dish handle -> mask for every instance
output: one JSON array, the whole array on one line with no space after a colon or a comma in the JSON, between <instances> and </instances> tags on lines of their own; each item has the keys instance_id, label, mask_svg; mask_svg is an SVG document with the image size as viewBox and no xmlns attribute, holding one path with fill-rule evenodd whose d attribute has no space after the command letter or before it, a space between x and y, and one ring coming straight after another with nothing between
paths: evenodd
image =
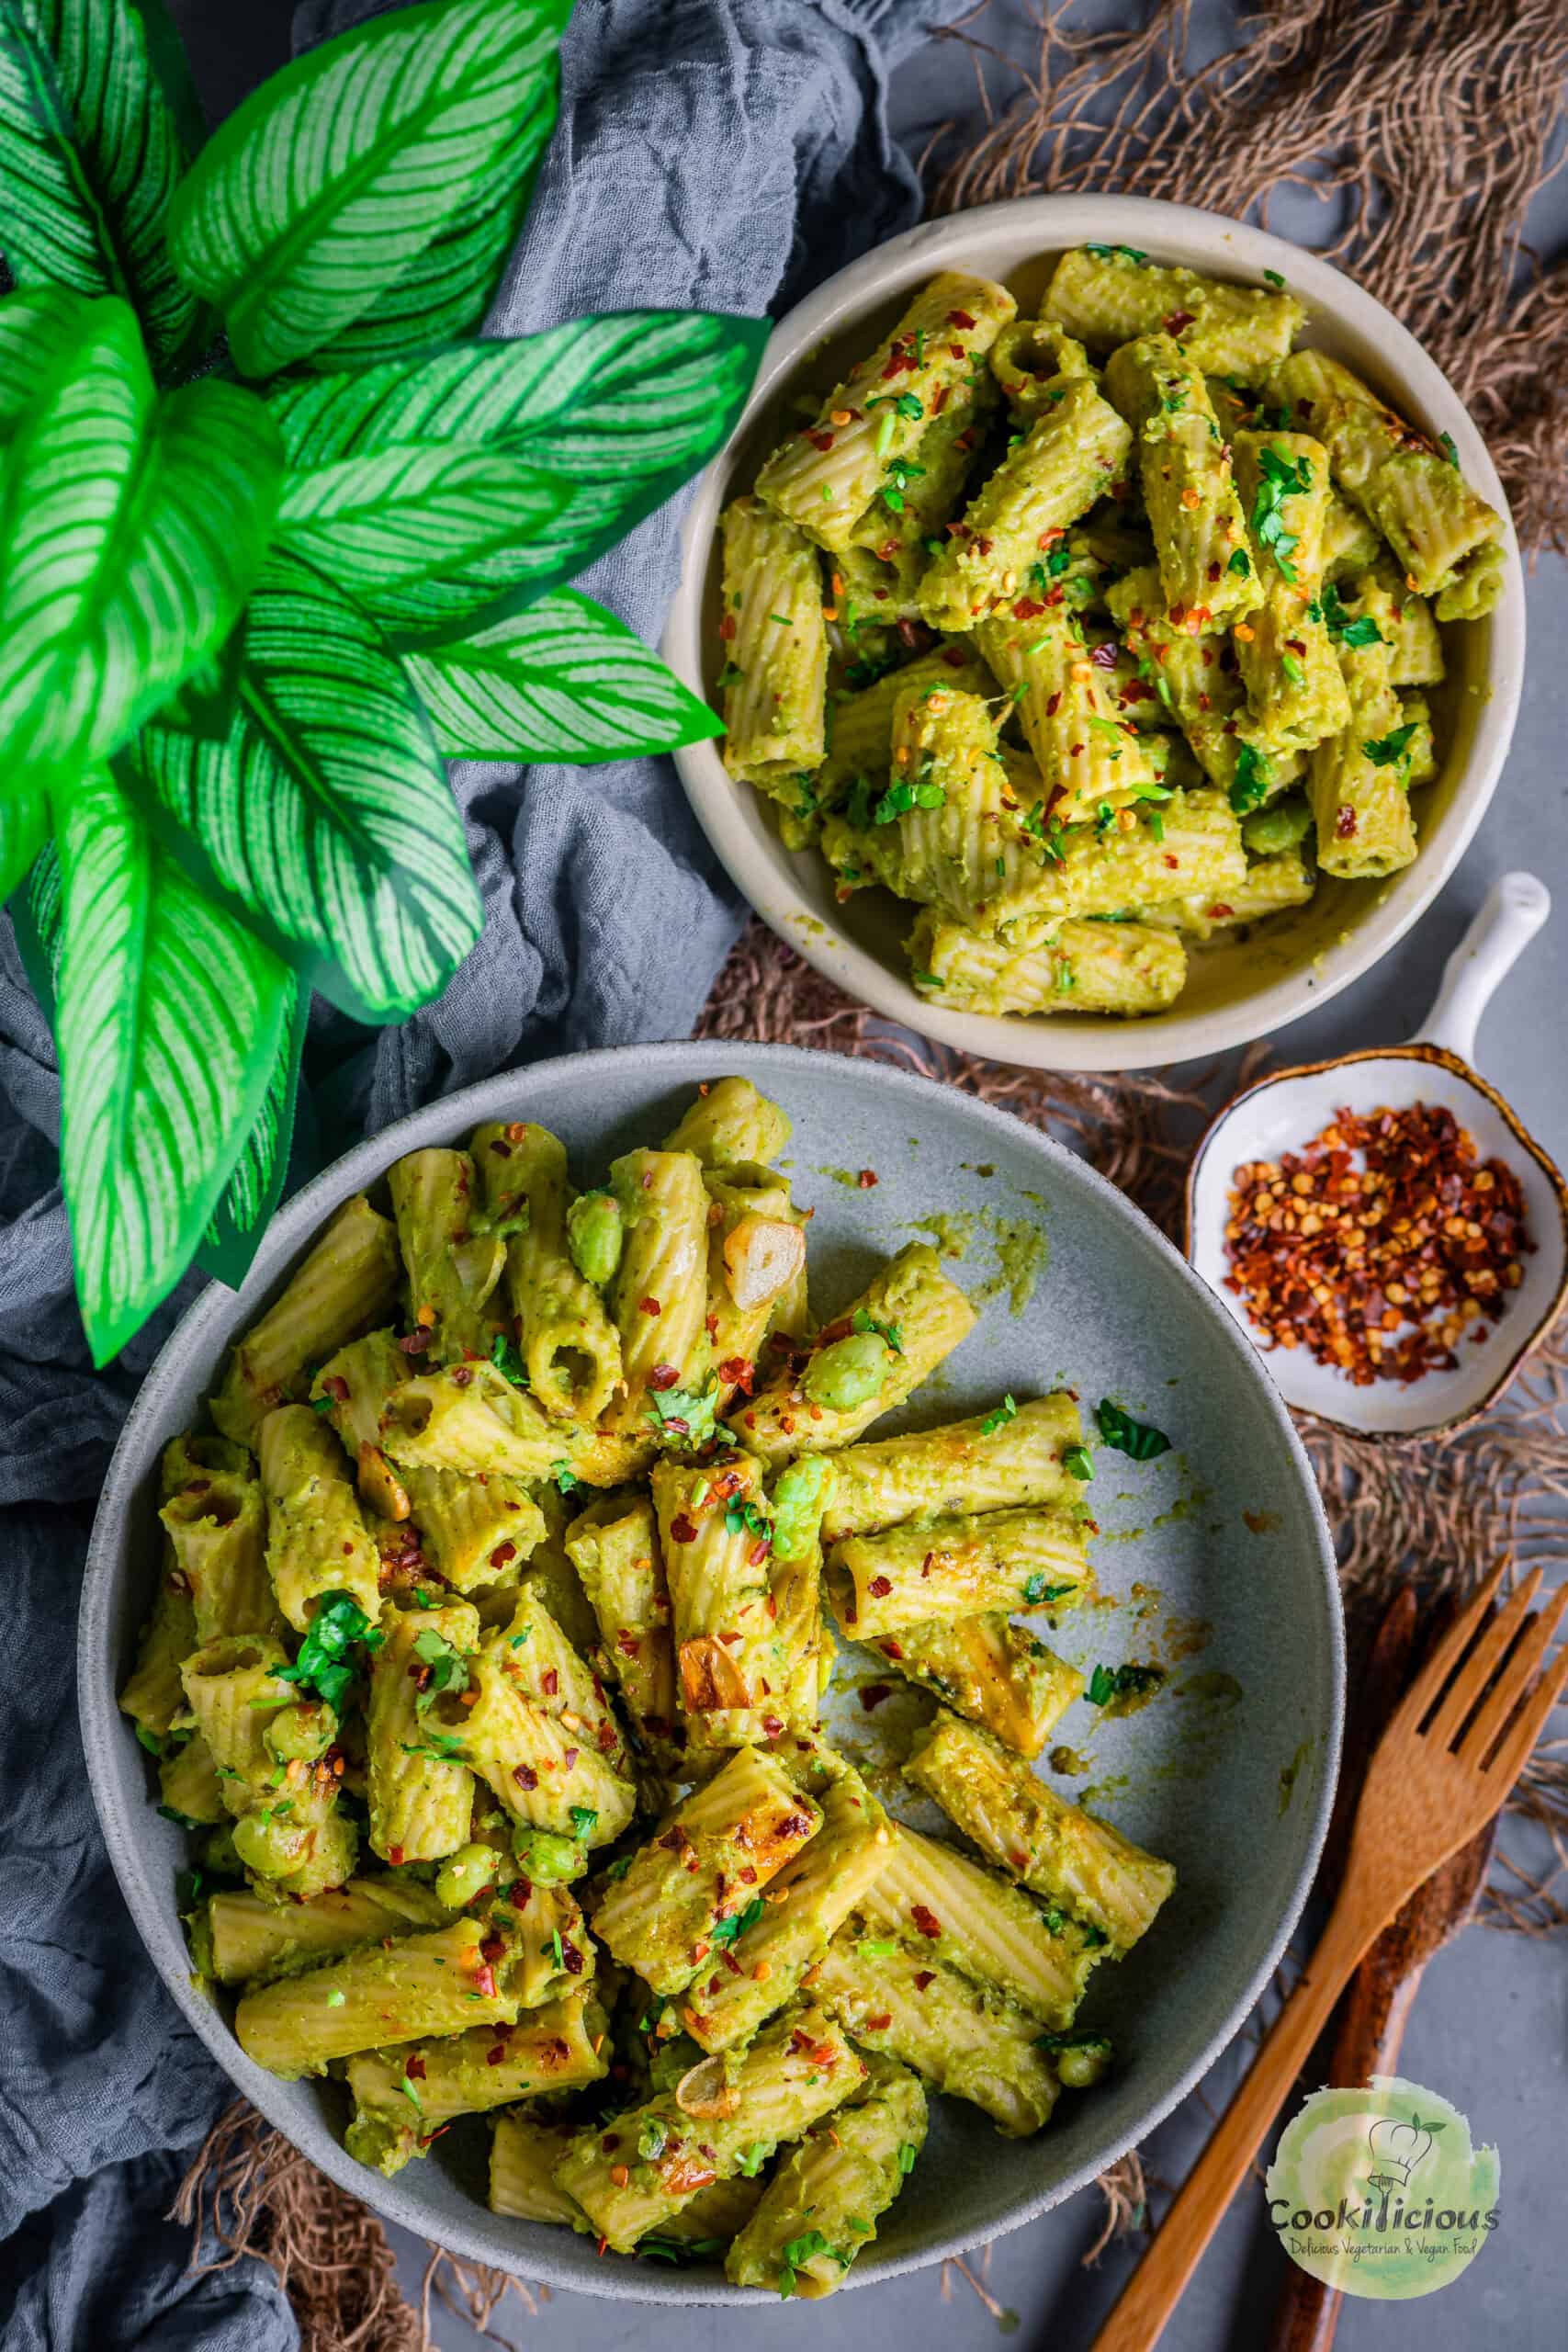
<instances>
[{"instance_id":1,"label":"dish handle","mask_svg":"<svg viewBox=\"0 0 1568 2352\"><path fill-rule=\"evenodd\" d=\"M1548 918L1551 902L1547 886L1534 874L1515 870L1499 876L1446 965L1438 992L1424 1024L1410 1043L1437 1046L1473 1067L1479 1021L1493 993Z\"/></svg>"}]
</instances>

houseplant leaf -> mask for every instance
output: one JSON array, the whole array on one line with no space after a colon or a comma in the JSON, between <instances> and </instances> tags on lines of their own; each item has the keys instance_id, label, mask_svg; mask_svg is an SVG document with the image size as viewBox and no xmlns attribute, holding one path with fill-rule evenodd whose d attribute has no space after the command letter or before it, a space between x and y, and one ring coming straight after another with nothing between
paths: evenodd
<instances>
[{"instance_id":1,"label":"houseplant leaf","mask_svg":"<svg viewBox=\"0 0 1568 2352\"><path fill-rule=\"evenodd\" d=\"M570 489L497 451L426 443L389 448L306 473L286 475L277 528L283 542L349 590L369 612L400 614L424 580L453 569L465 570L484 557L551 528Z\"/></svg>"},{"instance_id":2,"label":"houseplant leaf","mask_svg":"<svg viewBox=\"0 0 1568 2352\"><path fill-rule=\"evenodd\" d=\"M386 581L375 594L376 609L402 640L447 632L512 591L547 592L570 578L665 500L722 446L744 404L768 332L766 322L721 314L645 312L583 320L527 338L438 353L422 361L290 383L268 395L292 470L285 490L285 526L316 495L303 485L320 469L331 468L333 498L347 498L351 468L370 470L397 452L410 459L433 448L487 452L558 483L558 508L524 537L423 580Z\"/></svg>"},{"instance_id":3,"label":"houseplant leaf","mask_svg":"<svg viewBox=\"0 0 1568 2352\"><path fill-rule=\"evenodd\" d=\"M209 379L156 396L131 311L115 297L80 304L13 430L0 491L0 793L68 782L122 741L230 632L262 563L275 509L280 470L276 434L263 403L239 387Z\"/></svg>"},{"instance_id":4,"label":"houseplant leaf","mask_svg":"<svg viewBox=\"0 0 1568 2352\"><path fill-rule=\"evenodd\" d=\"M571 0L431 0L371 20L294 62L241 106L209 143L178 190L169 220L170 252L182 278L220 310L241 373L262 378L324 349L379 302L434 242L468 217L500 174L520 181L547 141L555 116L554 53ZM447 329L424 325L417 305L404 311L409 347ZM434 313L442 288L426 275Z\"/></svg>"},{"instance_id":5,"label":"houseplant leaf","mask_svg":"<svg viewBox=\"0 0 1568 2352\"><path fill-rule=\"evenodd\" d=\"M615 616L575 591L560 590L478 625L472 630L405 655L403 663L428 712L443 752L450 756L595 762L660 751L722 733L722 722Z\"/></svg>"},{"instance_id":6,"label":"houseplant leaf","mask_svg":"<svg viewBox=\"0 0 1568 2352\"><path fill-rule=\"evenodd\" d=\"M202 336L202 305L175 273L164 239L168 206L185 165L195 107L177 48L157 0L0 0L0 246L16 284L121 297L136 311L157 377L171 381L194 355Z\"/></svg>"},{"instance_id":7,"label":"houseplant leaf","mask_svg":"<svg viewBox=\"0 0 1568 2352\"><path fill-rule=\"evenodd\" d=\"M296 557L276 550L251 601L235 712L227 737L215 741L157 720L141 733L133 753L146 787L199 845L218 881L276 941L306 978L350 1014L369 1021L398 1020L438 992L478 937L484 915L468 863L462 823L424 713L374 623L329 582Z\"/></svg>"},{"instance_id":8,"label":"houseplant leaf","mask_svg":"<svg viewBox=\"0 0 1568 2352\"><path fill-rule=\"evenodd\" d=\"M198 893L108 773L98 769L81 778L60 816L61 930L56 972L56 1034L62 1069L62 1170L73 1235L78 1295L96 1364L107 1363L179 1279L208 1222L260 1109L280 1046L288 978L287 968L245 926Z\"/></svg>"},{"instance_id":9,"label":"houseplant leaf","mask_svg":"<svg viewBox=\"0 0 1568 2352\"><path fill-rule=\"evenodd\" d=\"M0 901L4 901L20 885L49 839L50 810L47 794L25 789L0 801Z\"/></svg>"},{"instance_id":10,"label":"houseplant leaf","mask_svg":"<svg viewBox=\"0 0 1568 2352\"><path fill-rule=\"evenodd\" d=\"M281 1046L269 1076L263 1102L204 1234L196 1258L205 1272L236 1289L242 1283L280 1198L288 1169L310 991L289 971L287 976Z\"/></svg>"}]
</instances>

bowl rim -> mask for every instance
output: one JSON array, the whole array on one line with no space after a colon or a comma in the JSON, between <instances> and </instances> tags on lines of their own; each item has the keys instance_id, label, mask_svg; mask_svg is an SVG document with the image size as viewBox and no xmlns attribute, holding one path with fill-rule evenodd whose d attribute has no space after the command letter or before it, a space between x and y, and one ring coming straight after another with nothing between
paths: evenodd
<instances>
[{"instance_id":1,"label":"bowl rim","mask_svg":"<svg viewBox=\"0 0 1568 2352\"><path fill-rule=\"evenodd\" d=\"M540 2254L496 2245L495 2227L524 2228L476 2202L471 2228L428 2213L419 2195L355 2164L333 2131L314 2117L302 2133L278 2099L286 2086L244 2055L221 2011L193 1984L183 1932L168 1889L142 1859L135 1826L148 1802L120 1769L131 1734L118 1707L108 1638L119 1534L164 1436L160 1409L194 1342L232 1332L334 1207L378 1179L396 1157L494 1116L509 1115L566 1071L589 1075L635 1060L639 1075L679 1082L735 1073L802 1072L829 1059L902 1097L911 1114L934 1094L948 1103L958 1090L886 1063L790 1046L689 1040L563 1056L503 1072L434 1102L384 1128L320 1172L275 1215L241 1292L210 1282L186 1309L142 1380L113 1452L89 1538L78 1619L77 1704L91 1793L116 1877L144 1949L183 2016L233 2086L327 2177L382 2217L454 2253L557 2288L627 2302L757 2306L757 2292L698 2272L671 2273L621 2256L584 2273L555 2253L542 2226ZM1343 1618L1333 1542L1310 1462L1287 1409L1246 1336L1172 1242L1107 1178L1063 1145L999 1107L964 1092L968 1114L1012 1145L1022 1136L1043 1160L1086 1183L1152 1242L1258 1392L1299 1483L1319 1574L1315 1589L1327 1637L1328 1719L1314 1728L1326 1750L1299 1870L1265 1951L1246 1984L1235 1988L1205 2046L1133 2131L1094 2153L1066 2180L1001 2212L981 2239L963 2233L850 2272L844 2285L867 2287L910 2273L1021 2226L1074 2195L1146 2135L1183 2099L1235 2038L1269 1984L1314 1881L1337 1781L1345 1710L1346 1665Z\"/></svg>"},{"instance_id":2,"label":"bowl rim","mask_svg":"<svg viewBox=\"0 0 1568 2352\"><path fill-rule=\"evenodd\" d=\"M1382 1430L1303 1407L1285 1409L1301 1413L1317 1426L1380 1447L1425 1442L1457 1435L1483 1419L1547 1340L1568 1302L1568 1180L1503 1095L1474 1067L1446 1047L1423 1038L1387 1046L1370 1046L1262 1074L1230 1098L1213 1116L1192 1153L1183 1190L1182 1250L1190 1265L1193 1260L1197 1193L1203 1164L1234 1110L1275 1085L1373 1060L1418 1062L1440 1068L1470 1084L1489 1102L1521 1148L1533 1159L1551 1191L1562 1231L1562 1273L1551 1298L1478 1402L1442 1419L1408 1430ZM1269 1351L1232 1315L1266 1365Z\"/></svg>"},{"instance_id":3,"label":"bowl rim","mask_svg":"<svg viewBox=\"0 0 1568 2352\"><path fill-rule=\"evenodd\" d=\"M915 226L837 273L785 315L771 335L749 401L729 439L699 479L682 528L682 571L661 642L662 657L694 694L704 696L702 599L705 573L736 445L808 351L876 302L942 266L984 266L971 248L1004 222L1046 253L1091 240L1184 247L1187 264L1233 271L1278 269L1314 309L1355 325L1381 345L1390 378L1458 448L1465 474L1503 515L1506 553L1503 594L1491 616L1486 692L1458 789L1410 866L1390 879L1349 938L1235 1004L1184 1016L1179 1009L1140 1019L999 1016L943 1010L806 902L776 844L755 837L745 797L707 738L673 752L692 809L719 863L768 926L810 966L871 1010L948 1047L1017 1066L1102 1073L1162 1067L1232 1050L1272 1034L1319 1008L1366 974L1423 916L1452 873L1484 817L1507 757L1522 689L1526 644L1524 579L1510 509L1485 443L1456 391L1414 335L1378 300L1321 255L1263 229L1204 209L1150 198L1032 196L976 207Z\"/></svg>"}]
</instances>

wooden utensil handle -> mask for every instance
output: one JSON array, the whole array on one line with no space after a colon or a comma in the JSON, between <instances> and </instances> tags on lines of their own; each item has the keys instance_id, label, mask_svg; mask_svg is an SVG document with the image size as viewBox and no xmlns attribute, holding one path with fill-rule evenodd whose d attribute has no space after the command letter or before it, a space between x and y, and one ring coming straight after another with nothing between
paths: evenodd
<instances>
[{"instance_id":1,"label":"wooden utensil handle","mask_svg":"<svg viewBox=\"0 0 1568 2352\"><path fill-rule=\"evenodd\" d=\"M1352 1976L1326 2079L1337 2087L1363 2084L1373 2075L1395 2073L1399 2052L1423 1972L1418 1965L1401 1977L1378 1966L1376 1950ZM1343 2298L1340 2291L1292 2263L1280 2291L1269 2340L1269 2352L1331 2352Z\"/></svg>"},{"instance_id":2,"label":"wooden utensil handle","mask_svg":"<svg viewBox=\"0 0 1568 2352\"><path fill-rule=\"evenodd\" d=\"M1302 1977L1288 1997L1254 2063L1198 2162L1179 2190L1146 2254L1094 2342L1092 2352L1150 2352L1348 1981L1398 1901L1373 1906L1367 1887L1348 1883Z\"/></svg>"}]
</instances>

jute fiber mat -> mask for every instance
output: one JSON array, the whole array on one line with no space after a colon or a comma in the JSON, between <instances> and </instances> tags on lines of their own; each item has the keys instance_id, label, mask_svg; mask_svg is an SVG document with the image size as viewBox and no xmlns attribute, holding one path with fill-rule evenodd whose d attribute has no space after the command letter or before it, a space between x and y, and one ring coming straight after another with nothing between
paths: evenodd
<instances>
[{"instance_id":1,"label":"jute fiber mat","mask_svg":"<svg viewBox=\"0 0 1568 2352\"><path fill-rule=\"evenodd\" d=\"M973 61L982 128L939 133L925 161L935 211L1042 191L1138 193L1265 220L1270 196L1285 187L1309 187L1324 207L1325 254L1399 315L1443 367L1488 437L1526 549L1568 552L1568 256L1543 262L1524 243L1525 214L1562 141L1568 34L1566 0L1270 0L1243 20L1237 47L1190 69L1192 0L1156 0L1134 32L1078 34L1062 0L1035 0L1032 53L1020 60L997 56L983 6L953 36ZM1489 1416L1447 1443L1369 1446L1302 1422L1337 1538L1353 1649L1393 1589L1414 1581L1426 1602L1465 1590L1505 1555L1526 1566L1562 1537L1568 1490L1568 1325L1562 1325ZM547 2291L432 2251L419 2309L404 2301L383 2226L238 2101L200 2152L175 2207L208 2263L260 2254L280 2272L309 2352L429 2352L442 2304L491 2333L505 2301L521 2325ZM1204 1120L1202 1101L1147 1075L1100 1080L1016 1069L917 1044L849 1001L753 922L717 981L697 1033L707 1037L782 1042L901 1062L1005 1107L1076 1148L1173 1231L1186 1160ZM1480 1916L1496 1929L1542 1934L1568 1921L1568 1741L1547 1739L1520 1786ZM1148 2222L1148 2199L1135 2155L1108 2174L1093 2259L1111 2234ZM989 2304L983 2278L956 2266Z\"/></svg>"}]
</instances>

